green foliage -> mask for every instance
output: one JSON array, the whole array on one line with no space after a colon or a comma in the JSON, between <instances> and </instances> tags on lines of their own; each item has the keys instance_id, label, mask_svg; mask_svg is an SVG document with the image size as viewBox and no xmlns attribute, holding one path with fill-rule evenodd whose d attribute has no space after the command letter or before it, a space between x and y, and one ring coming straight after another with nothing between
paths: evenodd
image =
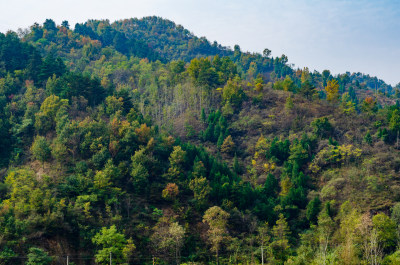
<instances>
[{"instance_id":1,"label":"green foliage","mask_svg":"<svg viewBox=\"0 0 400 265\"><path fill-rule=\"evenodd\" d=\"M190 64L187 70L189 75L192 79L195 85L204 87L208 88L212 88L216 86L218 83L218 75L214 68L212 66L211 61L205 58L196 58L192 60L191 60Z\"/></svg>"},{"instance_id":2,"label":"green foliage","mask_svg":"<svg viewBox=\"0 0 400 265\"><path fill-rule=\"evenodd\" d=\"M347 114L354 114L356 110L356 105L353 101L349 93L347 92L345 93L343 93L341 99L341 107L344 113Z\"/></svg>"},{"instance_id":3,"label":"green foliage","mask_svg":"<svg viewBox=\"0 0 400 265\"><path fill-rule=\"evenodd\" d=\"M294 105L292 98L290 96L286 98L285 108L287 112L288 112L293 109Z\"/></svg>"},{"instance_id":4,"label":"green foliage","mask_svg":"<svg viewBox=\"0 0 400 265\"><path fill-rule=\"evenodd\" d=\"M29 254L27 255L28 259L26 263L26 265L47 265L51 263L52 262L52 258L48 256L47 252L39 248L33 247L29 249Z\"/></svg>"},{"instance_id":5,"label":"green foliage","mask_svg":"<svg viewBox=\"0 0 400 265\"><path fill-rule=\"evenodd\" d=\"M320 118L316 118L311 124L311 125L313 128L314 133L318 136L322 138L326 138L331 135L333 128L327 117L324 117Z\"/></svg>"},{"instance_id":6,"label":"green foliage","mask_svg":"<svg viewBox=\"0 0 400 265\"><path fill-rule=\"evenodd\" d=\"M315 198L311 200L308 204L306 208L306 216L309 221L314 224L316 223L318 215L321 209L321 202L319 198L320 197L315 197Z\"/></svg>"},{"instance_id":7,"label":"green foliage","mask_svg":"<svg viewBox=\"0 0 400 265\"><path fill-rule=\"evenodd\" d=\"M290 247L288 237L291 233L286 220L283 215L284 214L280 214L278 219L272 230L273 238L273 242L272 240L271 246L275 259L281 264L283 264L287 257L289 253Z\"/></svg>"},{"instance_id":8,"label":"green foliage","mask_svg":"<svg viewBox=\"0 0 400 265\"><path fill-rule=\"evenodd\" d=\"M205 177L195 177L195 178L191 180L189 184L189 188L193 191L194 196L194 200L195 198L197 204L200 205L204 204L207 200L211 190L211 188L208 181Z\"/></svg>"},{"instance_id":9,"label":"green foliage","mask_svg":"<svg viewBox=\"0 0 400 265\"><path fill-rule=\"evenodd\" d=\"M239 108L242 102L244 97L244 93L240 85L240 77L236 77L232 80L230 79L223 88L222 91L222 99L224 100L225 104L231 104L234 108Z\"/></svg>"},{"instance_id":10,"label":"green foliage","mask_svg":"<svg viewBox=\"0 0 400 265\"><path fill-rule=\"evenodd\" d=\"M28 247L41 242L55 256L65 255L52 245L57 241L81 258L96 255L99 263L108 263L110 250L115 263L139 263L152 255L165 258L166 263L209 262L213 253L220 255L221 263L257 263L261 261L259 247L263 246L265 264L362 264L371 261L368 253L376 253L377 261L397 263L398 206L399 190L396 179L400 166L392 145L398 133L399 104L386 106L394 101L392 88L379 79L358 73L333 76L329 71L319 72L292 68L285 55L273 58L267 48L264 54L242 52L238 45L231 49L195 36L181 26L157 16L117 21L92 20L76 25L73 32L65 20L59 27L50 18L42 25L34 24L21 40L12 32L0 35L0 174L0 258L10 264L29 253ZM340 106L318 100L318 96L335 102L342 93ZM363 140L377 148L361 150ZM367 97L359 104L358 97L371 94L372 88L376 98ZM49 162L47 167L38 168L36 160ZM390 218L381 215L394 205ZM377 213L372 221L368 213ZM203 224L199 224L198 216L203 216ZM275 225L271 230L266 222Z\"/></svg>"},{"instance_id":11,"label":"green foliage","mask_svg":"<svg viewBox=\"0 0 400 265\"><path fill-rule=\"evenodd\" d=\"M110 96L105 99L106 107L106 113L110 115L113 114L114 114L118 111L121 111L123 106L123 98L117 98L114 96Z\"/></svg>"},{"instance_id":12,"label":"green foliage","mask_svg":"<svg viewBox=\"0 0 400 265\"><path fill-rule=\"evenodd\" d=\"M365 134L364 139L365 143L369 144L367 145L372 145L372 139L371 135L369 131L367 131L366 136Z\"/></svg>"},{"instance_id":13,"label":"green foliage","mask_svg":"<svg viewBox=\"0 0 400 265\"><path fill-rule=\"evenodd\" d=\"M49 145L45 137L41 136L37 136L34 141L31 148L31 151L34 157L38 160L43 163L49 160L51 156L51 150Z\"/></svg>"},{"instance_id":14,"label":"green foliage","mask_svg":"<svg viewBox=\"0 0 400 265\"><path fill-rule=\"evenodd\" d=\"M114 224L110 228L104 227L92 238L93 243L100 248L96 255L96 262L99 264L109 264L110 260L110 252L112 257L112 264L119 264L127 261L128 257L135 248L133 244L130 240L126 240L124 234L118 232Z\"/></svg>"},{"instance_id":15,"label":"green foliage","mask_svg":"<svg viewBox=\"0 0 400 265\"><path fill-rule=\"evenodd\" d=\"M395 249L398 238L397 232L397 226L395 222L386 215L383 213L379 213L372 218L372 221L374 226L377 230L378 236L379 241L382 243L382 247L387 251L390 251Z\"/></svg>"},{"instance_id":16,"label":"green foliage","mask_svg":"<svg viewBox=\"0 0 400 265\"><path fill-rule=\"evenodd\" d=\"M315 88L308 79L305 82L301 84L301 89L300 87L299 93L306 98L310 100L316 97L317 92L316 92Z\"/></svg>"},{"instance_id":17,"label":"green foliage","mask_svg":"<svg viewBox=\"0 0 400 265\"><path fill-rule=\"evenodd\" d=\"M219 249L221 244L227 236L228 232L226 228L228 219L230 215L219 207L217 206L213 206L207 210L204 214L203 219L203 223L205 223L209 226L208 231L208 239L212 247L211 249L216 253L217 263L218 261Z\"/></svg>"}]
</instances>

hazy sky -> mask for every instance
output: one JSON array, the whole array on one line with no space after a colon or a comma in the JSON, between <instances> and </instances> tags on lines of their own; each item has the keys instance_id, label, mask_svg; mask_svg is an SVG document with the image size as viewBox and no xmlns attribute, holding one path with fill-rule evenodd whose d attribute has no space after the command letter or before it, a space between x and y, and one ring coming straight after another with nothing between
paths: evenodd
<instances>
[{"instance_id":1,"label":"hazy sky","mask_svg":"<svg viewBox=\"0 0 400 265\"><path fill-rule=\"evenodd\" d=\"M35 22L43 23L46 18L52 18L58 25L63 20L68 20L72 26L77 22L83 22L89 19L108 19L112 21L127 18L155 15L170 19L184 26L198 36L205 36L211 41L215 40L226 46L240 45L241 49L254 52L261 52L265 48L271 49L273 56L287 55L291 63L298 67L308 66L312 70L321 71L328 68L334 74L347 71L367 73L378 77L393 85L400 83L400 1L392 0L350 0L249 0L245 1L233 0L108 0L0 0L0 32L28 27Z\"/></svg>"}]
</instances>

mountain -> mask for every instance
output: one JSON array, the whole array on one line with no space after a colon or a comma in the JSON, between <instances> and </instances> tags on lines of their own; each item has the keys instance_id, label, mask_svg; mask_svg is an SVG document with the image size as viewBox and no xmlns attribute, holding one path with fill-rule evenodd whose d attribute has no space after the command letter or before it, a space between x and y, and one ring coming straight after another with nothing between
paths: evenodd
<instances>
[{"instance_id":1,"label":"mountain","mask_svg":"<svg viewBox=\"0 0 400 265\"><path fill-rule=\"evenodd\" d=\"M71 29L67 21L58 26L50 19L27 30L0 34L0 259L3 264L64 264L67 258L75 264L109 264L111 258L115 264L230 263L303 264L369 264L373 260L380 264L399 264L398 248L400 217L399 151L400 109L398 90L375 77L359 73L347 73L334 76L326 69L323 73L290 67L287 56L271 57L268 48L262 54L242 52L237 44L233 50L197 37L181 26L159 17L147 17L142 19L127 19L111 23L107 20L90 20Z\"/></svg>"}]
</instances>

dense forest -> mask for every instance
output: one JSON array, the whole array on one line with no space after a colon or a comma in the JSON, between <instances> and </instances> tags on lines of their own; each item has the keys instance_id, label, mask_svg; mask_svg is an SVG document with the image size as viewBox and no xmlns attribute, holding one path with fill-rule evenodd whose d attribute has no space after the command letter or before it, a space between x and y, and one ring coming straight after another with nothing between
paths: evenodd
<instances>
[{"instance_id":1,"label":"dense forest","mask_svg":"<svg viewBox=\"0 0 400 265\"><path fill-rule=\"evenodd\" d=\"M0 34L0 264L183 264L400 264L400 85L394 87L375 77L360 73L331 74L329 70L311 72L308 68L299 69L288 63L288 56L273 57L267 48L261 53L244 52L237 44L233 49L197 36L181 26L160 17L148 17L140 19L127 19L111 23L107 20L91 20L71 27L66 20L60 26L50 19L25 29Z\"/></svg>"}]
</instances>

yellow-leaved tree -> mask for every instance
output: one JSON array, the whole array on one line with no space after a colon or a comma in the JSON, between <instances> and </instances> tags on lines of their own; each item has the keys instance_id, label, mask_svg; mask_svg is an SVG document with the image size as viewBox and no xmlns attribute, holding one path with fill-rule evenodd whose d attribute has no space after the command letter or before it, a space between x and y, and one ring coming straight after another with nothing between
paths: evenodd
<instances>
[{"instance_id":1,"label":"yellow-leaved tree","mask_svg":"<svg viewBox=\"0 0 400 265\"><path fill-rule=\"evenodd\" d=\"M327 96L327 100L331 102L335 102L338 100L339 94L339 86L338 81L333 79L334 80L330 80L327 82L327 86L325 88Z\"/></svg>"}]
</instances>

